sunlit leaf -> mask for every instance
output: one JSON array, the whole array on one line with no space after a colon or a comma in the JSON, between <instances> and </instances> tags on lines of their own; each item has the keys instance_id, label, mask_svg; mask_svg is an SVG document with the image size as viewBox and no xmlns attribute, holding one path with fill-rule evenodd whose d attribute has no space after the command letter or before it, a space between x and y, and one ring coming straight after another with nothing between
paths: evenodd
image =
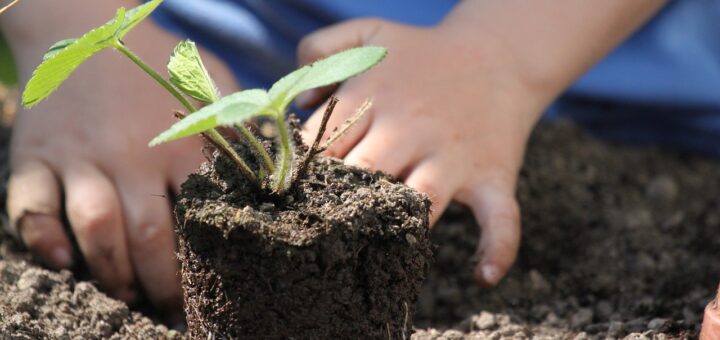
<instances>
[{"instance_id":1,"label":"sunlit leaf","mask_svg":"<svg viewBox=\"0 0 720 340\"><path fill-rule=\"evenodd\" d=\"M229 95L199 110L176 123L167 130L156 137L149 144L151 147L159 144L202 133L216 127L224 125L231 125L241 123L251 118L267 114L265 110L268 106L270 101L266 91L259 89L250 89Z\"/></svg>"},{"instance_id":2,"label":"sunlit leaf","mask_svg":"<svg viewBox=\"0 0 720 340\"><path fill-rule=\"evenodd\" d=\"M118 39L122 39L126 34L155 10L164 0L153 0L147 2L128 11L127 12L123 23L116 35L117 35Z\"/></svg>"},{"instance_id":3,"label":"sunlit leaf","mask_svg":"<svg viewBox=\"0 0 720 340\"><path fill-rule=\"evenodd\" d=\"M62 40L57 42L51 46L43 57L43 61L49 59L53 57L58 53L70 45L76 42L79 39L73 38L69 39Z\"/></svg>"},{"instance_id":4,"label":"sunlit leaf","mask_svg":"<svg viewBox=\"0 0 720 340\"><path fill-rule=\"evenodd\" d=\"M87 33L72 43L63 48L60 48L40 64L27 84L23 96L23 106L32 107L46 98L60 86L78 66L88 58L105 48L112 46L115 41L115 35L125 19L125 9L120 7L113 20Z\"/></svg>"},{"instance_id":5,"label":"sunlit leaf","mask_svg":"<svg viewBox=\"0 0 720 340\"><path fill-rule=\"evenodd\" d=\"M200 101L207 103L216 102L219 98L218 90L208 73L202 61L195 43L189 40L185 40L178 44L173 53L168 64L168 69L170 76L170 81L187 95Z\"/></svg>"},{"instance_id":6,"label":"sunlit leaf","mask_svg":"<svg viewBox=\"0 0 720 340\"><path fill-rule=\"evenodd\" d=\"M346 50L305 66L287 75L274 84L269 93L275 107L280 111L284 111L296 96L307 90L340 82L364 72L382 60L388 52L384 47L367 46Z\"/></svg>"}]
</instances>

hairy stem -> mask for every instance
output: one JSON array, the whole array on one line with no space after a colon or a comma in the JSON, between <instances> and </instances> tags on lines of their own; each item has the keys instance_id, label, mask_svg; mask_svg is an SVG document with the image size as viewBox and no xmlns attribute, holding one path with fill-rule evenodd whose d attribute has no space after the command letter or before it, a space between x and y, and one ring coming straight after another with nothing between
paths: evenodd
<instances>
[{"instance_id":1,"label":"hairy stem","mask_svg":"<svg viewBox=\"0 0 720 340\"><path fill-rule=\"evenodd\" d=\"M276 177L274 191L278 193L283 193L287 188L286 181L290 174L289 173L291 169L293 152L290 141L289 133L287 125L285 122L283 113L276 113L274 116L277 128L278 128L280 141L279 165L275 172Z\"/></svg>"},{"instance_id":2,"label":"hairy stem","mask_svg":"<svg viewBox=\"0 0 720 340\"><path fill-rule=\"evenodd\" d=\"M119 41L115 42L114 47L126 56L157 82L171 94L191 113L198 111L188 99L181 94L176 88L146 64L135 54ZM257 177L246 163L230 145L228 141L215 129L211 129L206 132L208 140L215 146L224 152L238 165L240 169L246 176L250 180L257 183Z\"/></svg>"},{"instance_id":3,"label":"hairy stem","mask_svg":"<svg viewBox=\"0 0 720 340\"><path fill-rule=\"evenodd\" d=\"M268 174L272 174L275 171L273 162L269 154L265 148L259 140L242 124L236 124L236 126L245 139L247 140L256 151L260 157L265 168Z\"/></svg>"},{"instance_id":4,"label":"hairy stem","mask_svg":"<svg viewBox=\"0 0 720 340\"><path fill-rule=\"evenodd\" d=\"M142 61L141 59L120 42L116 42L114 46L115 48L126 56L138 66L146 73L155 80L172 95L191 113L195 112L197 110L188 99L181 94L174 86L167 81L159 74Z\"/></svg>"},{"instance_id":5,"label":"hairy stem","mask_svg":"<svg viewBox=\"0 0 720 340\"><path fill-rule=\"evenodd\" d=\"M207 131L209 132L201 134L206 137L207 140L217 148L224 152L237 164L241 171L248 179L257 184L259 184L258 178L253 171L235 151L230 145L228 141L220 135L215 129Z\"/></svg>"},{"instance_id":6,"label":"hairy stem","mask_svg":"<svg viewBox=\"0 0 720 340\"><path fill-rule=\"evenodd\" d=\"M243 162L240 163L236 162L239 167L240 171L249 179L256 183L260 183L259 182L256 175L234 150L224 138L220 136L218 132L214 130L210 130L209 133L201 133L201 136L209 143L232 159L239 159ZM187 117L182 112L176 111L174 114L176 118L181 119ZM216 133L218 136L212 136L212 132Z\"/></svg>"}]
</instances>

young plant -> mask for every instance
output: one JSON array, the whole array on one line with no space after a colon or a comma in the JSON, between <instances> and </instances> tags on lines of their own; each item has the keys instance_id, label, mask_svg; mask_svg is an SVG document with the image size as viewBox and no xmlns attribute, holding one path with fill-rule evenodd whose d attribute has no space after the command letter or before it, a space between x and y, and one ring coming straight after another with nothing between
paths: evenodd
<instances>
[{"instance_id":1,"label":"young plant","mask_svg":"<svg viewBox=\"0 0 720 340\"><path fill-rule=\"evenodd\" d=\"M30 108L46 98L62 84L79 65L98 52L107 48L113 48L126 56L172 95L189 111L189 115L178 114L182 119L150 142L151 146L194 135L201 135L232 160L249 180L278 194L286 192L292 184L293 167L305 168L308 158L318 151L315 144L304 160L297 160L291 130L285 118L288 107L297 95L307 90L340 82L368 70L384 58L387 50L381 47L363 47L346 50L295 70L278 81L268 91L261 89L251 89L237 92L222 98L207 71L193 42L186 39L177 45L168 64L169 82L148 66L124 44L123 39L128 32L148 16L161 4L163 0L153 0L128 11L123 8L118 10L113 20L76 39L67 39L54 44L45 55L43 61L34 72L23 94L23 106ZM273 121L278 131L275 151L271 154L252 132L245 127L245 122L260 117L265 117ZM232 147L230 143L217 129L224 126L237 128L258 159L259 169L253 170ZM199 110L192 104L188 97L207 105Z\"/></svg>"}]
</instances>

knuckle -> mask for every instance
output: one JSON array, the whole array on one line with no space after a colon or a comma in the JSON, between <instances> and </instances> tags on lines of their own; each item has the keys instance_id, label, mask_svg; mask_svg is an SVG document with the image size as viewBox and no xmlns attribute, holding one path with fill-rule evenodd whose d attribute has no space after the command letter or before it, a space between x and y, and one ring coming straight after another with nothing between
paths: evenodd
<instances>
[{"instance_id":1,"label":"knuckle","mask_svg":"<svg viewBox=\"0 0 720 340\"><path fill-rule=\"evenodd\" d=\"M518 205L514 201L497 210L492 216L491 224L494 225L500 226L504 228L511 228L508 232L513 231L513 232L519 230L520 224L520 211Z\"/></svg>"},{"instance_id":2,"label":"knuckle","mask_svg":"<svg viewBox=\"0 0 720 340\"><path fill-rule=\"evenodd\" d=\"M156 249L158 244L162 243L164 237L170 234L167 231L168 226L162 224L145 222L137 224L131 227L128 237L129 246L135 249L140 249L147 250Z\"/></svg>"},{"instance_id":3,"label":"knuckle","mask_svg":"<svg viewBox=\"0 0 720 340\"><path fill-rule=\"evenodd\" d=\"M88 203L77 203L68 205L68 214L73 217L76 231L92 235L99 235L105 232L114 221L116 213L111 205L107 204L86 202Z\"/></svg>"}]
</instances>

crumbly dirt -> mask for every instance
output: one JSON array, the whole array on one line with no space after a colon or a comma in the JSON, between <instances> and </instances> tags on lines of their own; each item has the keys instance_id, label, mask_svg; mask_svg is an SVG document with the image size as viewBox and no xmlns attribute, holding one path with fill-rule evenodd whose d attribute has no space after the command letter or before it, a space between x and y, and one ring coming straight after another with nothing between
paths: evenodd
<instances>
[{"instance_id":1,"label":"crumbly dirt","mask_svg":"<svg viewBox=\"0 0 720 340\"><path fill-rule=\"evenodd\" d=\"M455 329L445 337L452 339L463 333L467 339L504 336L564 338L647 337L690 337L698 331L704 306L713 298L720 276L720 166L706 159L650 148L637 148L601 143L589 138L567 123L540 126L531 140L520 182L518 195L522 209L523 235L519 257L508 277L495 289L483 290L473 286L470 269L479 230L466 210L456 207L450 210L435 228L433 238L439 245L434 266L421 294L415 326ZM434 339L436 333L425 330L413 335L418 339ZM494 314L477 313L483 310Z\"/></svg>"},{"instance_id":2,"label":"crumbly dirt","mask_svg":"<svg viewBox=\"0 0 720 340\"><path fill-rule=\"evenodd\" d=\"M135 312L131 312L124 303L114 300L97 291L96 287L87 282L75 282L70 272L66 271L58 273L44 270L21 261L8 261L0 260L0 326L0 333L3 339L113 339L125 339L130 338L145 339L171 338L180 336L177 332L169 331L163 326L153 324L151 320Z\"/></svg>"},{"instance_id":3,"label":"crumbly dirt","mask_svg":"<svg viewBox=\"0 0 720 340\"><path fill-rule=\"evenodd\" d=\"M478 232L470 214L461 207L452 207L432 232L432 238L439 246L435 252L435 261L422 288L414 323L413 339L602 339L606 338L655 339L696 338L704 305L711 300L720 278L720 194L720 166L715 161L652 148L619 146L591 139L568 124L546 124L539 127L531 140L519 186L519 196L523 212L523 239L519 259L507 278L496 289L484 290L472 285L470 270ZM63 322L92 323L94 313L86 308L68 309L64 315L56 302L60 295L72 296L79 283L62 283L68 274L46 272L6 235L0 233L0 261L23 277L22 271L46 273L47 292L33 309L53 311L53 315L38 313L25 315L10 301L22 299L16 287L18 281L0 279L0 339L13 338L14 334L7 331L10 320L29 316L27 323L36 325L36 338L64 338L55 332ZM118 305L110 299L97 300L101 293L89 290L88 298L103 302L97 305ZM131 328L141 325L153 328L147 319L139 323L125 322ZM116 333L119 338L137 338L128 333ZM0 151L0 160L7 153Z\"/></svg>"},{"instance_id":4,"label":"crumbly dirt","mask_svg":"<svg viewBox=\"0 0 720 340\"><path fill-rule=\"evenodd\" d=\"M189 336L194 339L211 335L230 338L301 339L350 339L405 338L410 335L415 303L432 258L428 224L429 198L381 174L343 165L340 161L322 158L312 161L296 188L283 197L262 196L240 175L224 157L206 163L184 183L176 210L182 267L181 271Z\"/></svg>"}]
</instances>

